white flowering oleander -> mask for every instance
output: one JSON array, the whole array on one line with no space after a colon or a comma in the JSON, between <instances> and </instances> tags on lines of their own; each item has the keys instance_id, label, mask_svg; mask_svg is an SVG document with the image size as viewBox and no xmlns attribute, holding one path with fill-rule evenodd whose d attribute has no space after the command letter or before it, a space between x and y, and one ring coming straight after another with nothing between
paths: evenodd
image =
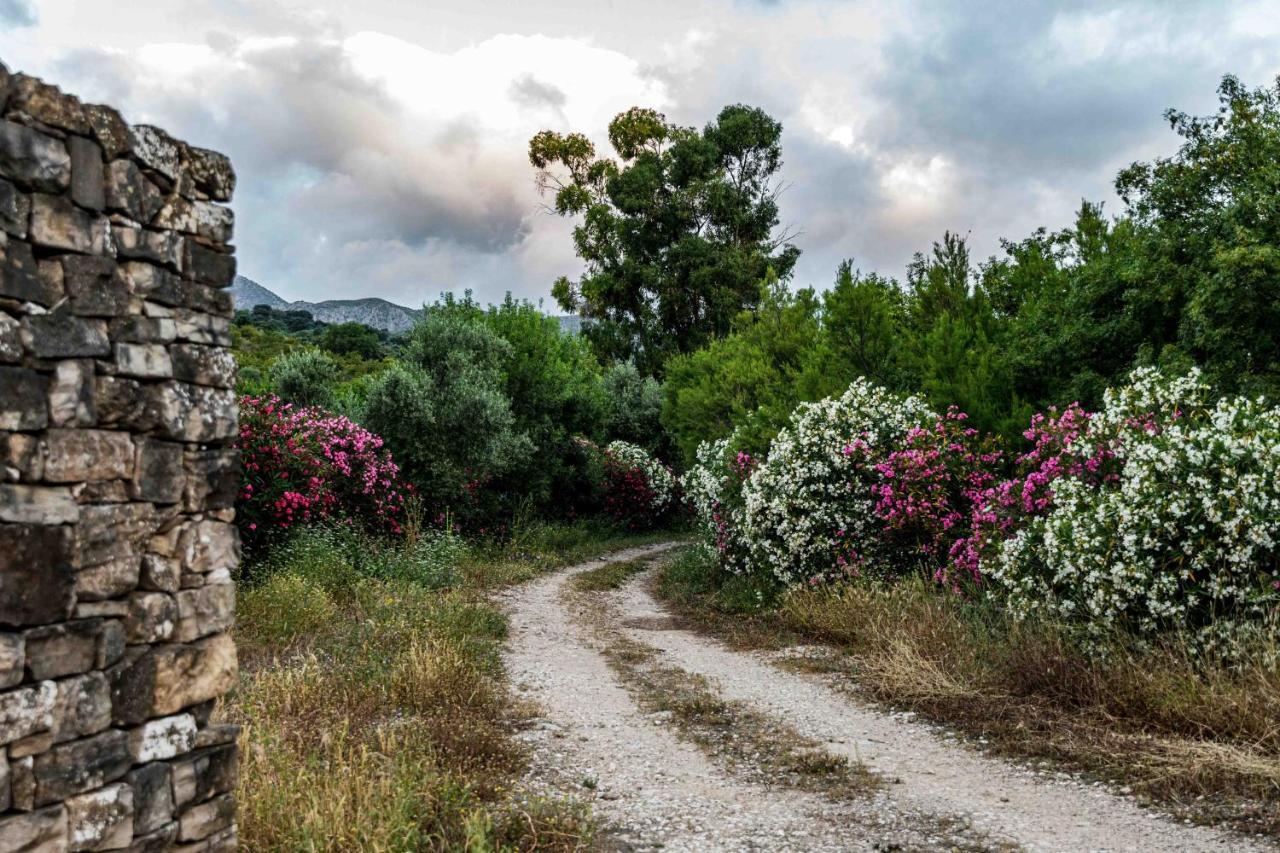
<instances>
[{"instance_id":1,"label":"white flowering oleander","mask_svg":"<svg viewBox=\"0 0 1280 853\"><path fill-rule=\"evenodd\" d=\"M605 451L608 456L624 466L638 470L645 476L650 488L654 493L653 504L650 509L654 516L660 516L671 508L675 500L677 491L677 480L670 469L644 449L636 445L622 441L613 441L607 446Z\"/></svg>"},{"instance_id":2,"label":"white flowering oleander","mask_svg":"<svg viewBox=\"0 0 1280 853\"><path fill-rule=\"evenodd\" d=\"M738 435L736 431L728 437L712 442L702 442L697 450L696 463L682 478L681 483L686 499L692 507L706 540L715 547L721 567L735 573L742 573L747 567L745 557L749 545L742 536L743 518L742 496L743 474L750 470L751 457L737 451Z\"/></svg>"},{"instance_id":3,"label":"white flowering oleander","mask_svg":"<svg viewBox=\"0 0 1280 853\"><path fill-rule=\"evenodd\" d=\"M758 572L771 572L784 583L798 583L841 574L836 562L837 541L852 542L865 568L876 569L880 522L876 519L871 489L875 473L844 451L860 441L873 451L899 439L908 429L935 417L923 401L915 397L900 397L859 377L842 395L799 406L792 416L790 427L783 429L773 441L767 458L751 475L743 486L742 534L747 544L746 569Z\"/></svg>"},{"instance_id":4,"label":"white flowering oleander","mask_svg":"<svg viewBox=\"0 0 1280 853\"><path fill-rule=\"evenodd\" d=\"M1188 628L1206 646L1230 651L1230 639L1275 615L1280 554L1280 408L1269 408L1262 399L1226 398L1207 406L1208 388L1196 373L1170 380L1150 369L1135 371L1128 386L1106 394L1105 405L1076 444L1081 450L1105 443L1114 448L1123 465L1117 482L1092 487L1079 477L1064 477L1054 483L1054 509L1007 540L996 558L990 579L1006 593L1009 608L1020 617L1037 611L1084 624L1094 636L1119 626L1147 635L1171 628Z\"/></svg>"}]
</instances>

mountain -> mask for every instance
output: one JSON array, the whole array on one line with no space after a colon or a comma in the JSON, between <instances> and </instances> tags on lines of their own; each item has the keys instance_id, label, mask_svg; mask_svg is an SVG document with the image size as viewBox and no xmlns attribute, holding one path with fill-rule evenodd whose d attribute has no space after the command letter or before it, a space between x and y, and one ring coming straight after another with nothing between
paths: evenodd
<instances>
[{"instance_id":1,"label":"mountain","mask_svg":"<svg viewBox=\"0 0 1280 853\"><path fill-rule=\"evenodd\" d=\"M395 333L410 329L422 311L401 306L380 298L369 298L350 300L327 300L319 302L298 301L288 302L260 284L246 277L237 275L230 289L236 309L248 310L257 305L266 305L277 310L296 310L309 312L315 320L332 324L354 322Z\"/></svg>"}]
</instances>

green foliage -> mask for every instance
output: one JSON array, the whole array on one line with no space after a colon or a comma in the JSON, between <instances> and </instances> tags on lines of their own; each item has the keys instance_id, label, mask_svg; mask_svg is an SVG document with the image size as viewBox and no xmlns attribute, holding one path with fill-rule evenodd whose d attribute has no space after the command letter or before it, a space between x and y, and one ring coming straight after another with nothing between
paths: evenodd
<instances>
[{"instance_id":1,"label":"green foliage","mask_svg":"<svg viewBox=\"0 0 1280 853\"><path fill-rule=\"evenodd\" d=\"M644 372L656 373L669 355L691 351L728 331L740 310L756 305L759 283L771 267L784 279L794 266L799 251L775 233L778 216L774 178L781 165L781 125L759 109L740 105L726 107L701 131L671 124L657 111L633 107L610 122L609 139L619 159L597 158L593 144L584 135L542 131L529 142L530 161L539 171L539 187L553 192L556 213L581 218L574 231L575 248L587 267L579 281L557 280L552 293L564 308L598 320L585 330L600 354L610 360L633 358Z\"/></svg>"},{"instance_id":2,"label":"green foliage","mask_svg":"<svg viewBox=\"0 0 1280 853\"><path fill-rule=\"evenodd\" d=\"M292 350L280 356L272 363L269 374L271 384L276 394L283 400L302 406L316 406L328 408L332 406L335 386L339 376L339 366L328 354L316 348L308 347Z\"/></svg>"},{"instance_id":3,"label":"green foliage","mask_svg":"<svg viewBox=\"0 0 1280 853\"><path fill-rule=\"evenodd\" d=\"M353 354L367 360L378 360L386 354L383 340L386 334L363 324L354 322L326 326L319 336L318 343L322 348L336 355L344 355Z\"/></svg>"},{"instance_id":4,"label":"green foliage","mask_svg":"<svg viewBox=\"0 0 1280 853\"><path fill-rule=\"evenodd\" d=\"M604 372L602 382L604 398L604 415L603 430L605 439L625 441L642 447L654 454L664 455L668 445L667 437L661 423L663 400L663 385L653 377L642 375L632 360L614 364Z\"/></svg>"}]
</instances>

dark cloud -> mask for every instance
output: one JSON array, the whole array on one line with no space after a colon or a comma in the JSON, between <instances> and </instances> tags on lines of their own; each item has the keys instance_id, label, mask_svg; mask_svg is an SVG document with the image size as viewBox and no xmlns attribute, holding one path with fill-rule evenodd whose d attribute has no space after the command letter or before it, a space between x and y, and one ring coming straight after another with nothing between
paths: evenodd
<instances>
[{"instance_id":1,"label":"dark cloud","mask_svg":"<svg viewBox=\"0 0 1280 853\"><path fill-rule=\"evenodd\" d=\"M36 26L38 19L34 7L26 0L0 0L0 24L15 27L27 27Z\"/></svg>"},{"instance_id":2,"label":"dark cloud","mask_svg":"<svg viewBox=\"0 0 1280 853\"><path fill-rule=\"evenodd\" d=\"M540 80L532 74L524 74L517 78L512 84L510 88L511 97L518 103L530 107L547 107L558 109L564 107L567 102L567 97L563 91L554 85Z\"/></svg>"}]
</instances>

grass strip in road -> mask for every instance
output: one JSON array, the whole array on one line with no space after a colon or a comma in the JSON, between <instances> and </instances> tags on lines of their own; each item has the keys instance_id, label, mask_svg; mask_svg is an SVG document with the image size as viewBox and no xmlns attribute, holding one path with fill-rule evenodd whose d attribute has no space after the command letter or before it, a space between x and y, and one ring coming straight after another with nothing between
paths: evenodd
<instances>
[{"instance_id":1,"label":"grass strip in road","mask_svg":"<svg viewBox=\"0 0 1280 853\"><path fill-rule=\"evenodd\" d=\"M609 562L599 567L582 572L574 576L571 582L575 590L583 592L599 592L617 589L624 585L628 580L649 566L653 558L640 558L631 560Z\"/></svg>"}]
</instances>

